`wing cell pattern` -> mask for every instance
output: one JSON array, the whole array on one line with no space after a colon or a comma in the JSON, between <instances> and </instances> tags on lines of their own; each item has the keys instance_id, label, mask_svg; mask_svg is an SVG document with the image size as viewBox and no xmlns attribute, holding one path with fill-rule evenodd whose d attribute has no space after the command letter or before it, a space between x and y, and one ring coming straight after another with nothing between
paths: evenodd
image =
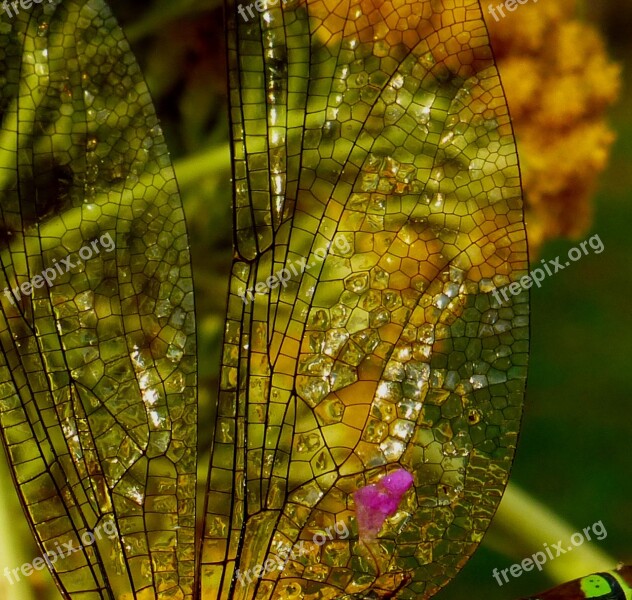
<instances>
[{"instance_id":1,"label":"wing cell pattern","mask_svg":"<svg viewBox=\"0 0 632 600\"><path fill-rule=\"evenodd\" d=\"M65 597L84 600L109 599L192 599L195 568L196 388L195 320L189 250L183 212L174 174L146 84L120 28L102 0L65 0L36 4L11 18L3 11L0 23L0 110L3 128L0 139L0 256L4 291L0 297L0 420L3 442L22 503L43 552L48 552L57 584ZM59 555L71 543L73 553Z\"/></svg>"},{"instance_id":2,"label":"wing cell pattern","mask_svg":"<svg viewBox=\"0 0 632 600\"><path fill-rule=\"evenodd\" d=\"M325 0L269 4L246 20L232 1L227 3L233 165L235 248L204 529L200 581L203 598L231 599L429 598L456 574L480 542L506 486L520 424L528 351L528 292L496 298L496 289L520 280L528 266L517 153L506 103L477 0ZM401 468L414 475L414 485L374 538L358 531L353 493Z\"/></svg>"}]
</instances>

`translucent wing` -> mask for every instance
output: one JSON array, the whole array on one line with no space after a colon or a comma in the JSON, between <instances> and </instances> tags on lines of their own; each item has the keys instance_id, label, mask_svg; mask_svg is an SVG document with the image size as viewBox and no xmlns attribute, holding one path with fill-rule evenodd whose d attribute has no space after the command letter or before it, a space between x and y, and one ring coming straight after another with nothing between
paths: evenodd
<instances>
[{"instance_id":1,"label":"translucent wing","mask_svg":"<svg viewBox=\"0 0 632 600\"><path fill-rule=\"evenodd\" d=\"M276 4L261 12L228 2L230 89L234 176L235 249L204 533L201 578L202 598L429 598L457 573L480 541L502 495L512 460L520 421L528 348L527 291L503 298L495 290L526 274L527 258L518 163L508 111L477 0L310 1ZM391 502L384 477L403 470L414 475L414 487L397 495L396 509L375 518L385 505L360 504L355 491L372 485L371 497Z\"/></svg>"},{"instance_id":2,"label":"translucent wing","mask_svg":"<svg viewBox=\"0 0 632 600\"><path fill-rule=\"evenodd\" d=\"M102 0L67 0L36 4L12 17L3 11L0 26L0 108L3 117L0 144L0 255L3 277L0 324L0 419L3 441L21 500L41 548L47 552L57 582L66 597L88 599L192 598L194 568L196 433L194 308L188 245L182 208L171 164L146 86L122 33Z\"/></svg>"}]
</instances>

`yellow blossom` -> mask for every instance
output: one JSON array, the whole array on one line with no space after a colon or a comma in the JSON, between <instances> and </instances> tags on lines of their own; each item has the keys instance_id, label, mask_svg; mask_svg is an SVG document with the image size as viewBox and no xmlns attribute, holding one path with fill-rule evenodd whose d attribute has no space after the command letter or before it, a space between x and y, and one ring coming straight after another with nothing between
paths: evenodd
<instances>
[{"instance_id":1,"label":"yellow blossom","mask_svg":"<svg viewBox=\"0 0 632 600\"><path fill-rule=\"evenodd\" d=\"M545 3L527 3L497 22L484 10L492 44L508 100L518 144L527 209L527 222L530 247L536 251L544 241L557 237L579 237L589 228L592 218L591 198L600 174L605 168L615 136L605 118L606 109L617 99L620 86L620 67L609 60L601 36L593 26L575 18L577 0L549 0Z\"/></svg>"}]
</instances>

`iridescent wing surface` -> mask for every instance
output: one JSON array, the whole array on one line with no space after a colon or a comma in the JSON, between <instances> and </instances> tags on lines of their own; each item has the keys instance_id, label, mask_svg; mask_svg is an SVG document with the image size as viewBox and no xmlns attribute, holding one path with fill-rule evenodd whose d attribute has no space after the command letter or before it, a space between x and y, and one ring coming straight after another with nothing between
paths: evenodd
<instances>
[{"instance_id":1,"label":"iridescent wing surface","mask_svg":"<svg viewBox=\"0 0 632 600\"><path fill-rule=\"evenodd\" d=\"M527 257L518 162L509 114L477 0L422 0L385 2L369 0L311 0L253 5L227 4L233 167L235 247L203 540L200 587L206 599L429 598L454 576L479 544L507 484L520 422L528 349L528 291L496 298L493 292L526 274ZM414 475L414 484L374 538L359 533L354 492L401 468Z\"/></svg>"},{"instance_id":2,"label":"iridescent wing surface","mask_svg":"<svg viewBox=\"0 0 632 600\"><path fill-rule=\"evenodd\" d=\"M0 322L0 420L3 442L21 500L41 549L48 553L55 579L66 598L179 599L192 598L195 554L196 402L195 322L189 251L182 208L171 164L146 85L129 47L107 6L100 0L65 0L32 5L12 17L3 10L0 25L0 108L3 128L0 139L0 257L3 277Z\"/></svg>"}]
</instances>

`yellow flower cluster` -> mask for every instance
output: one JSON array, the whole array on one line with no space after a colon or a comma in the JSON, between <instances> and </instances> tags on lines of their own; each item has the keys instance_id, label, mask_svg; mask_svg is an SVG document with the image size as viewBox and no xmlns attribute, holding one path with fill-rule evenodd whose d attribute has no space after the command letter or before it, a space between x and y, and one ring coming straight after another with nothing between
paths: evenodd
<instances>
[{"instance_id":1,"label":"yellow flower cluster","mask_svg":"<svg viewBox=\"0 0 632 600\"><path fill-rule=\"evenodd\" d=\"M618 96L620 84L620 66L610 61L599 33L593 26L575 18L577 0L549 0L537 3L527 3L497 22L484 10L493 47L508 100L518 144L527 209L527 224L530 248L536 252L544 241L557 237L579 237L589 228L592 218L591 197L599 175L605 168L615 136L605 120L605 112Z\"/></svg>"},{"instance_id":2,"label":"yellow flower cluster","mask_svg":"<svg viewBox=\"0 0 632 600\"><path fill-rule=\"evenodd\" d=\"M504 4L504 0L444 0L436 4L428 0L310 0L310 15L320 23L316 28L317 34L328 44L356 30L361 40L384 41L390 45L403 44L413 47L426 35L454 27L453 19L463 19L467 10L480 6L488 26L492 45L506 93L518 144L526 203L526 214L530 248L534 255L545 240L560 237L581 237L590 226L592 219L591 199L599 176L606 166L615 135L606 122L606 111L618 97L621 80L621 67L609 59L602 37L595 27L577 18L577 0L546 0L514 4L514 10L495 11L503 17L495 19L489 8ZM447 64L448 68L465 68L464 76L468 75L465 61L460 65ZM344 18L351 10L356 16L355 21ZM437 47L434 54L440 54L441 47Z\"/></svg>"}]
</instances>

